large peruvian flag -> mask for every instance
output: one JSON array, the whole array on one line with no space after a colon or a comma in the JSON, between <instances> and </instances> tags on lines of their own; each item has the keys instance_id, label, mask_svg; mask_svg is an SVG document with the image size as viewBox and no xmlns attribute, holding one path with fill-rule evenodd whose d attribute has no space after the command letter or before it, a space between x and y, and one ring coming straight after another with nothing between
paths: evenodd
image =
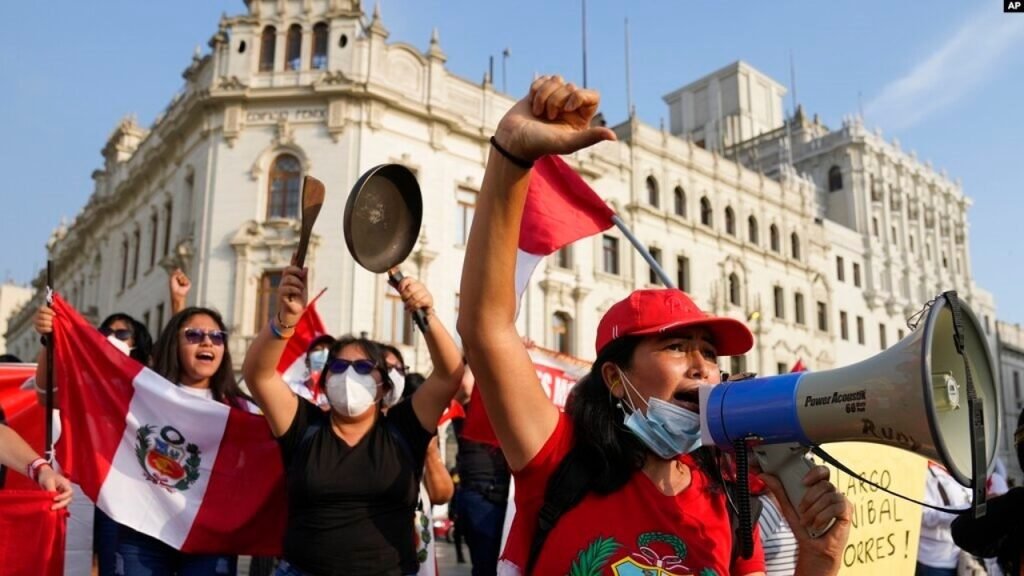
<instances>
[{"instance_id":1,"label":"large peruvian flag","mask_svg":"<svg viewBox=\"0 0 1024 576\"><path fill-rule=\"evenodd\" d=\"M531 173L528 191L521 222L515 281L517 295L521 297L535 268L544 257L580 239L597 234L611 227L614 213L607 205L581 177L558 156L544 156L536 161Z\"/></svg>"},{"instance_id":2,"label":"large peruvian flag","mask_svg":"<svg viewBox=\"0 0 1024 576\"><path fill-rule=\"evenodd\" d=\"M54 294L55 383L60 404L63 433L57 449L64 470L102 510L118 522L156 538L183 552L269 555L280 554L286 515L283 468L279 449L262 417L187 393L114 348L67 303Z\"/></svg>"}]
</instances>

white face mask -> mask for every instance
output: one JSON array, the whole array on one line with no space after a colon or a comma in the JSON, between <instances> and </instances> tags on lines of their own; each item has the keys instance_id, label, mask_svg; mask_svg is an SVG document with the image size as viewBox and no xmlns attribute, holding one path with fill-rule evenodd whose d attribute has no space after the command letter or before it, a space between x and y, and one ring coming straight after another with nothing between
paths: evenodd
<instances>
[{"instance_id":1,"label":"white face mask","mask_svg":"<svg viewBox=\"0 0 1024 576\"><path fill-rule=\"evenodd\" d=\"M128 344L128 343L117 338L112 334L106 337L106 340L125 355L130 355L132 348Z\"/></svg>"},{"instance_id":2,"label":"white face mask","mask_svg":"<svg viewBox=\"0 0 1024 576\"><path fill-rule=\"evenodd\" d=\"M387 393L384 398L384 406L389 407L393 406L401 400L405 385L405 376L396 369L393 368L389 370L388 375L393 385L392 390Z\"/></svg>"},{"instance_id":3,"label":"white face mask","mask_svg":"<svg viewBox=\"0 0 1024 576\"><path fill-rule=\"evenodd\" d=\"M340 413L350 417L358 416L374 405L378 386L371 373L364 375L356 373L355 368L351 366L340 374L331 373L326 382L326 392L328 400L332 408Z\"/></svg>"},{"instance_id":4,"label":"white face mask","mask_svg":"<svg viewBox=\"0 0 1024 576\"><path fill-rule=\"evenodd\" d=\"M699 415L691 411L656 398L643 399L621 369L618 372L622 380L647 406L646 416L632 403L627 392L624 396L632 411L626 414L624 425L657 455L664 459L671 459L681 454L687 454L701 447L700 423Z\"/></svg>"}]
</instances>

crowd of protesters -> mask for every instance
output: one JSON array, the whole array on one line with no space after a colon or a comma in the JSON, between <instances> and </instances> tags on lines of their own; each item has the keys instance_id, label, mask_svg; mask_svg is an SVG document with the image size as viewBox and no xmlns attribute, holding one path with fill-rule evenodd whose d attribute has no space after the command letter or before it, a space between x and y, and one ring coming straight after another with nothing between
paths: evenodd
<instances>
[{"instance_id":1,"label":"crowd of protesters","mask_svg":"<svg viewBox=\"0 0 1024 576\"><path fill-rule=\"evenodd\" d=\"M745 558L734 552L735 512L728 496L736 474L729 455L679 436L668 442L659 430L696 411L696 387L720 382L719 357L746 353L754 343L750 330L737 320L704 314L685 293L674 289L638 290L610 308L598 324L592 369L574 388L563 414L544 395L516 323L515 265L519 231L532 162L545 155L571 153L616 136L609 129L591 124L600 96L546 75L501 120L494 136L464 262L458 327L464 350L434 312L431 292L415 278L405 278L396 288L407 310L423 310L427 321L423 336L433 370L425 376L410 372L398 348L363 336L321 335L307 345L303 377L287 381L277 367L309 303L308 269L292 265L283 270L272 315L247 350L242 365L243 388L233 373L228 328L216 309L186 305L191 283L180 269L170 274L169 288L173 314L154 341L143 323L124 313L111 314L98 327L110 344L188 394L262 416L280 449L286 484L287 514L281 557L256 559L252 571L289 576L320 574L434 574L432 506L448 503L460 562L464 539L474 574L611 574L613 561L639 555L654 566L685 567L692 573L753 575L786 572L814 576L838 573L850 528L850 504L829 480L829 469L816 465L805 475L806 497L791 503L777 480L765 476L765 513L754 533L754 552ZM237 573L236 555L188 553L117 522L89 503L60 472L59 462L46 461L6 426L0 425L0 464L29 476L54 494L54 509L81 500L80 514L93 515L93 545L99 575L208 575ZM474 386L497 436L498 446L467 439L456 420L457 466L449 473L437 440L438 423L454 401L468 403ZM1006 568L1020 570L1020 521L1017 528L971 548L975 553L998 557ZM35 328L44 339L54 331L54 310L43 305L35 316ZM40 402L46 403L46 365L40 352L35 383ZM1020 495L1012 491L989 504L994 510L1012 510ZM504 543L503 534L513 481L515 512ZM950 518L939 517L936 533L949 534ZM922 564L927 558L929 532L922 535ZM932 550L948 565L947 548Z\"/></svg>"}]
</instances>

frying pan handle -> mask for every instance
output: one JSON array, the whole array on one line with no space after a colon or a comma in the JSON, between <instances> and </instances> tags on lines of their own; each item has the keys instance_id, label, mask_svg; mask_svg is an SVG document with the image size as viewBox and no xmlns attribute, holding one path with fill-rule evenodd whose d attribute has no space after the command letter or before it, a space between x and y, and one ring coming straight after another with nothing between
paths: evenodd
<instances>
[{"instance_id":1,"label":"frying pan handle","mask_svg":"<svg viewBox=\"0 0 1024 576\"><path fill-rule=\"evenodd\" d=\"M425 312L419 308L411 312L414 322L422 333L426 334L427 330L428 322ZM399 283L405 278L401 271L396 269L388 272L388 283L397 290Z\"/></svg>"}]
</instances>

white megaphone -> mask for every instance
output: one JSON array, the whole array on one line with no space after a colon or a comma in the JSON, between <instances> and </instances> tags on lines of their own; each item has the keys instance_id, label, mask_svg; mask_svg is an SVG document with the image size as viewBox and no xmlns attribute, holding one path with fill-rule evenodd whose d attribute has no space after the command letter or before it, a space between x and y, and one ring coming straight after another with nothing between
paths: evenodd
<instances>
[{"instance_id":1,"label":"white megaphone","mask_svg":"<svg viewBox=\"0 0 1024 576\"><path fill-rule=\"evenodd\" d=\"M805 488L800 480L811 465L806 457L807 447L833 442L856 441L883 444L910 451L944 465L959 483L972 487L972 443L964 360L954 343L954 315L948 300L939 296L931 306L923 323L904 339L882 353L852 365L827 371L794 373L702 387L700 393L702 443L732 450L738 440L755 439L753 451L765 471L779 476L793 505L800 504ZM960 300L962 345L972 373L972 381L984 418L984 460L986 468L994 461L999 437L1000 394L988 345L974 313ZM980 479L982 496L985 478Z\"/></svg>"}]
</instances>

